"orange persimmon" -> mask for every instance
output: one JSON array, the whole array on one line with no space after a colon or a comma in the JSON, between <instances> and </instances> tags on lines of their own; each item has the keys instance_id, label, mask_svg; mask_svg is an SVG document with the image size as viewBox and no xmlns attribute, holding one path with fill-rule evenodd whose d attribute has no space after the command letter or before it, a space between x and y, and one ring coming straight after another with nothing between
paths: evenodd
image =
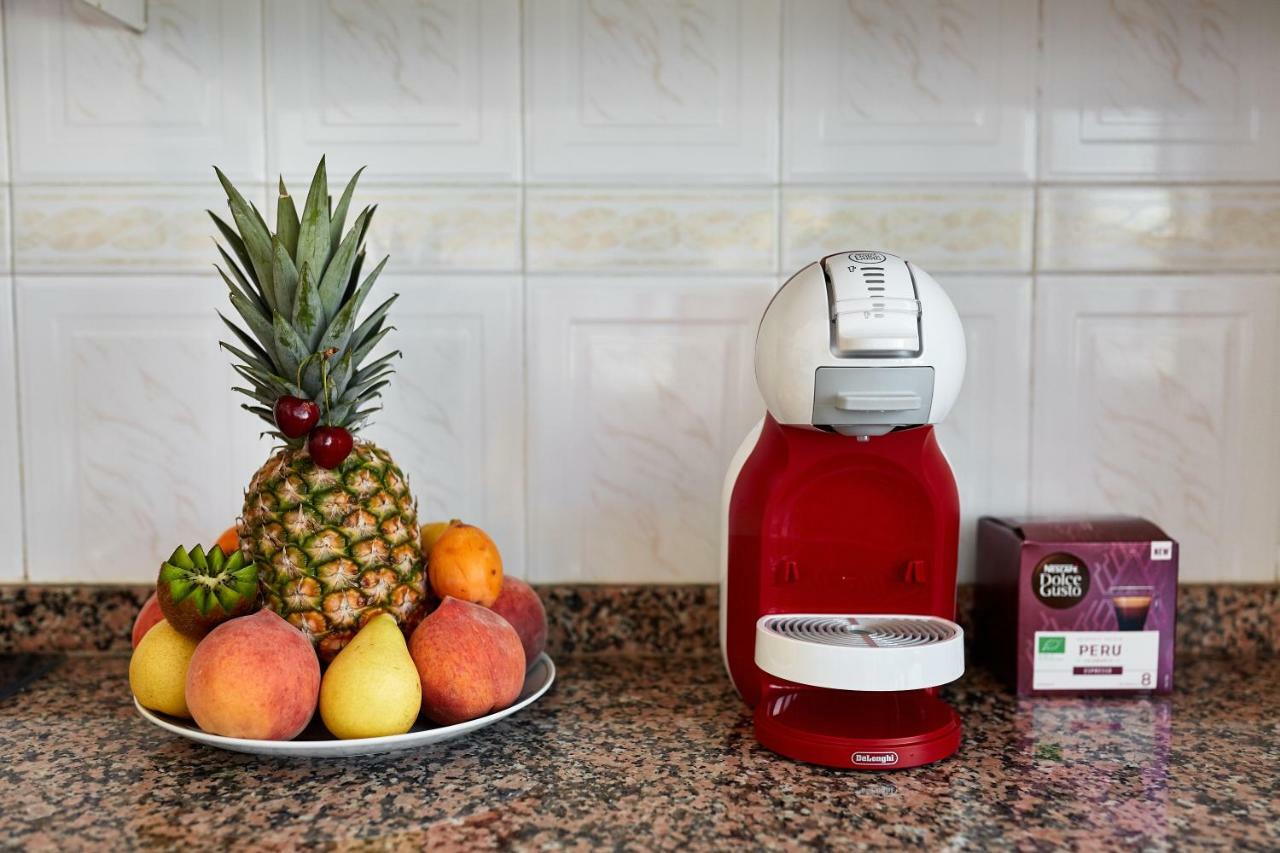
<instances>
[{"instance_id":1,"label":"orange persimmon","mask_svg":"<svg viewBox=\"0 0 1280 853\"><path fill-rule=\"evenodd\" d=\"M230 554L239 549L239 539L236 526L233 525L225 530L217 539L216 544L226 554Z\"/></svg>"}]
</instances>

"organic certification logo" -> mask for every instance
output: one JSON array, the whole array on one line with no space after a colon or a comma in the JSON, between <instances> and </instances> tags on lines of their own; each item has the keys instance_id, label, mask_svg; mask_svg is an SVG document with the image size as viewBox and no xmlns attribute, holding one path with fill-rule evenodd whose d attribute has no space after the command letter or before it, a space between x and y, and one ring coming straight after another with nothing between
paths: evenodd
<instances>
[{"instance_id":1,"label":"organic certification logo","mask_svg":"<svg viewBox=\"0 0 1280 853\"><path fill-rule=\"evenodd\" d=\"M1065 636L1044 636L1039 638L1038 643L1038 652L1044 654L1064 654L1066 650L1065 640Z\"/></svg>"}]
</instances>

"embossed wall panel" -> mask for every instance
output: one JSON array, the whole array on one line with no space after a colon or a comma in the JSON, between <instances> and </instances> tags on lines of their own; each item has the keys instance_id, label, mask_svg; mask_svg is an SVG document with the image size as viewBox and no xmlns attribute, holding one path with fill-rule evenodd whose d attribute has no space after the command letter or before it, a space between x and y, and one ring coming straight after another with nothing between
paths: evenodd
<instances>
[{"instance_id":1,"label":"embossed wall panel","mask_svg":"<svg viewBox=\"0 0 1280 853\"><path fill-rule=\"evenodd\" d=\"M280 0L267 5L269 153L270 170L295 179L307 177L321 155L328 154L331 173L345 175L367 164L367 178L373 182L429 178L441 180L510 180L519 177L519 5L514 0Z\"/></svg>"},{"instance_id":2,"label":"embossed wall panel","mask_svg":"<svg viewBox=\"0 0 1280 853\"><path fill-rule=\"evenodd\" d=\"M216 342L223 333L213 309L222 305L223 286L207 277L115 279L108 288L95 278L19 278L18 282L24 479L28 577L39 582L105 581L153 582L157 564L179 543L207 543L237 518L246 482L268 454L269 443L256 438L265 425L239 408L239 397L229 390L236 377Z\"/></svg>"},{"instance_id":3,"label":"embossed wall panel","mask_svg":"<svg viewBox=\"0 0 1280 853\"><path fill-rule=\"evenodd\" d=\"M0 582L22 580L24 576L23 545L23 517L20 487L20 467L15 329L13 313L13 282L9 275L0 276L0 469L10 473L0 479Z\"/></svg>"},{"instance_id":4,"label":"embossed wall panel","mask_svg":"<svg viewBox=\"0 0 1280 853\"><path fill-rule=\"evenodd\" d=\"M110 180L209 181L211 163L238 179L264 181L261 8L257 0L151 0L148 7L149 27L140 35L77 0L6 0L4 5L14 181Z\"/></svg>"},{"instance_id":5,"label":"embossed wall panel","mask_svg":"<svg viewBox=\"0 0 1280 853\"><path fill-rule=\"evenodd\" d=\"M984 515L1014 515L1026 512L1028 504L1028 460L1030 415L1031 283L1029 278L992 276L947 276L939 279L955 305L964 325L967 359L964 384L953 410L937 428L940 442L953 469L960 493L961 519L959 557L959 581L973 583L977 519Z\"/></svg>"},{"instance_id":6,"label":"embossed wall panel","mask_svg":"<svg viewBox=\"0 0 1280 853\"><path fill-rule=\"evenodd\" d=\"M777 174L778 0L698 0L634 3L617 0L533 0L525 6L528 55L526 65L526 158L531 179L576 182L599 178L626 180L668 176L693 181L773 180Z\"/></svg>"},{"instance_id":7,"label":"embossed wall panel","mask_svg":"<svg viewBox=\"0 0 1280 853\"><path fill-rule=\"evenodd\" d=\"M718 576L719 500L725 469L743 436L764 411L751 372L757 319L774 288L771 280L681 282L668 279L620 279L601 287L575 280L538 277L530 281L529 486L530 579L537 581L642 582L710 582Z\"/></svg>"},{"instance_id":8,"label":"embossed wall panel","mask_svg":"<svg viewBox=\"0 0 1280 853\"><path fill-rule=\"evenodd\" d=\"M784 82L784 175L790 179L921 177L932 176L1034 178L1035 123L1034 102L1036 4L1019 0L933 0L911 3L888 3L875 0L813 0L786 4Z\"/></svg>"},{"instance_id":9,"label":"embossed wall panel","mask_svg":"<svg viewBox=\"0 0 1280 853\"><path fill-rule=\"evenodd\" d=\"M1086 277L1044 276L1037 281L1032 492L1033 511L1143 514L1161 524L1181 545L1181 580L1271 581L1276 579L1276 520L1280 515L1280 483L1277 399L1280 376L1275 330L1280 326L1280 277Z\"/></svg>"},{"instance_id":10,"label":"embossed wall panel","mask_svg":"<svg viewBox=\"0 0 1280 853\"><path fill-rule=\"evenodd\" d=\"M1280 178L1280 50L1280 4L1262 0L1081 0L1070 3L1045 3L1043 72L1043 177L1054 179L1114 178L1151 179Z\"/></svg>"}]
</instances>

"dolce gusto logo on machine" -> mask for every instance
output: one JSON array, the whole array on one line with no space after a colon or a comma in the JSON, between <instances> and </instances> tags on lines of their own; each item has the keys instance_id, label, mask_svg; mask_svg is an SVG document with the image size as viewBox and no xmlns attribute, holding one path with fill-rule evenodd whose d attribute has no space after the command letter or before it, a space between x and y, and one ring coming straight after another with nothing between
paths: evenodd
<instances>
[{"instance_id":1,"label":"dolce gusto logo on machine","mask_svg":"<svg viewBox=\"0 0 1280 853\"><path fill-rule=\"evenodd\" d=\"M853 252L848 255L849 260L859 263L882 263L886 261L886 256L880 253L872 252Z\"/></svg>"},{"instance_id":2,"label":"dolce gusto logo on machine","mask_svg":"<svg viewBox=\"0 0 1280 853\"><path fill-rule=\"evenodd\" d=\"M852 764L859 765L890 766L898 763L899 759L898 753L891 751L879 751L875 752L855 752L852 756Z\"/></svg>"},{"instance_id":3,"label":"dolce gusto logo on machine","mask_svg":"<svg viewBox=\"0 0 1280 853\"><path fill-rule=\"evenodd\" d=\"M1031 574L1031 584L1033 593L1040 602L1054 609L1068 609L1083 600L1089 591L1090 579L1088 568L1079 558L1067 553L1055 553L1046 557L1039 562Z\"/></svg>"}]
</instances>

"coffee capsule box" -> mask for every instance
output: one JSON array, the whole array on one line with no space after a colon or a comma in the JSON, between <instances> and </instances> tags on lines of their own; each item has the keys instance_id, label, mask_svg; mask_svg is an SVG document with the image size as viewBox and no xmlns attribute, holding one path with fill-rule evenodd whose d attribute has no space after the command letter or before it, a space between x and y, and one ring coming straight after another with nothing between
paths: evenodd
<instances>
[{"instance_id":1,"label":"coffee capsule box","mask_svg":"<svg viewBox=\"0 0 1280 853\"><path fill-rule=\"evenodd\" d=\"M1009 681L1020 695L1166 693L1172 690L1176 612L1178 545L1154 523L1138 517L1068 518L983 518L979 522L974 621L975 653Z\"/></svg>"}]
</instances>

